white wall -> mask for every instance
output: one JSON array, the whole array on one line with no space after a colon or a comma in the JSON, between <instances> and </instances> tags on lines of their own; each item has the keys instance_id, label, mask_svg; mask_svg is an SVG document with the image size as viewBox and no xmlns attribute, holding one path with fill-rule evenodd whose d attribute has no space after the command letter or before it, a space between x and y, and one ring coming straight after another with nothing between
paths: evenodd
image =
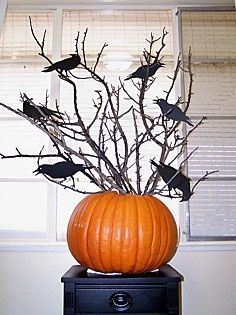
<instances>
[{"instance_id":1,"label":"white wall","mask_svg":"<svg viewBox=\"0 0 236 315\"><path fill-rule=\"evenodd\" d=\"M76 263L67 250L63 252L31 252L27 251L23 252L12 251L0 252L0 315L62 315L62 299L63 287L60 281L61 277L70 266ZM232 315L236 314L236 251L196 251L184 252L180 250L171 262L171 265L184 275L183 290L183 315Z\"/></svg>"}]
</instances>

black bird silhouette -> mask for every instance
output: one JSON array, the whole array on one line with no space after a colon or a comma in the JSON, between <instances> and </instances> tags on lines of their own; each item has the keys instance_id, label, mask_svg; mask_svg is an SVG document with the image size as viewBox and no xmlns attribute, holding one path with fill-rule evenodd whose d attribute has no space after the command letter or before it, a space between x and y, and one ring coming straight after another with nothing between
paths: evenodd
<instances>
[{"instance_id":1,"label":"black bird silhouette","mask_svg":"<svg viewBox=\"0 0 236 315\"><path fill-rule=\"evenodd\" d=\"M70 54L71 57L64 59L60 61L56 62L49 66L45 67L45 69L41 71L44 72L50 72L56 70L63 72L64 71L65 71L67 76L67 71L71 70L77 67L79 64L81 60L80 56L76 54Z\"/></svg>"},{"instance_id":2,"label":"black bird silhouette","mask_svg":"<svg viewBox=\"0 0 236 315\"><path fill-rule=\"evenodd\" d=\"M150 163L156 167L159 173L163 180L167 185L169 190L169 192L173 189L175 190L176 188L180 190L183 193L181 201L185 201L189 200L192 194L191 190L190 189L190 179L183 174L178 170L170 166L165 164L162 162L160 162L160 165L155 162L152 160L150 160Z\"/></svg>"},{"instance_id":3,"label":"black bird silhouette","mask_svg":"<svg viewBox=\"0 0 236 315\"><path fill-rule=\"evenodd\" d=\"M176 105L169 104L166 100L162 99L155 99L154 102L155 103L159 105L161 110L162 114L168 118L174 121L183 122L185 122L191 126L194 126L191 121L180 108Z\"/></svg>"},{"instance_id":4,"label":"black bird silhouette","mask_svg":"<svg viewBox=\"0 0 236 315\"><path fill-rule=\"evenodd\" d=\"M137 70L128 76L125 80L128 80L134 78L144 79L146 77L150 77L154 75L159 68L164 66L165 64L160 62L159 60L155 60L152 64L148 65L144 65L140 66Z\"/></svg>"},{"instance_id":5,"label":"black bird silhouette","mask_svg":"<svg viewBox=\"0 0 236 315\"><path fill-rule=\"evenodd\" d=\"M91 179L92 179L90 175L89 174L85 172L85 170L93 168L93 166L86 166L82 164L75 164L74 162L70 161L62 161L54 164L43 164L38 167L33 173L37 173L34 175L42 174L47 175L52 178L55 179L63 178L64 180L68 177L71 177L74 184L74 180L73 175L80 171L81 172L85 175Z\"/></svg>"},{"instance_id":6,"label":"black bird silhouette","mask_svg":"<svg viewBox=\"0 0 236 315\"><path fill-rule=\"evenodd\" d=\"M45 118L45 117L54 116L59 119L63 117L60 116L65 114L62 113L57 111L55 111L44 106L31 105L29 101L27 100L23 102L23 113L29 117L33 118L35 120L39 120Z\"/></svg>"}]
</instances>

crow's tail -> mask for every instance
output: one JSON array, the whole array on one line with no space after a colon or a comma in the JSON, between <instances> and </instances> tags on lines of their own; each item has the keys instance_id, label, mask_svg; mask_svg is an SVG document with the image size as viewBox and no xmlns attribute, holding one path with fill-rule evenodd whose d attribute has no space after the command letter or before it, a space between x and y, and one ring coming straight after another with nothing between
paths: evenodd
<instances>
[{"instance_id":1,"label":"crow's tail","mask_svg":"<svg viewBox=\"0 0 236 315\"><path fill-rule=\"evenodd\" d=\"M54 70L56 70L56 68L52 65L49 66L44 68L45 69L41 71L43 72L50 72Z\"/></svg>"},{"instance_id":2,"label":"crow's tail","mask_svg":"<svg viewBox=\"0 0 236 315\"><path fill-rule=\"evenodd\" d=\"M130 75L128 77L124 79L124 81L129 80L133 77Z\"/></svg>"},{"instance_id":3,"label":"crow's tail","mask_svg":"<svg viewBox=\"0 0 236 315\"><path fill-rule=\"evenodd\" d=\"M190 119L187 117L186 123L191 126L194 127L194 126Z\"/></svg>"}]
</instances>

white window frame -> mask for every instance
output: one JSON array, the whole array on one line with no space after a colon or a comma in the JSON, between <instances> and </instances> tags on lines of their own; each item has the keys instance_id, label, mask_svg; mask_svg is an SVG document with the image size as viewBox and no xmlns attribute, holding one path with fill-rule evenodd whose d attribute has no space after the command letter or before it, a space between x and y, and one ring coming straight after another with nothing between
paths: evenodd
<instances>
[{"instance_id":1,"label":"white window frame","mask_svg":"<svg viewBox=\"0 0 236 315\"><path fill-rule=\"evenodd\" d=\"M221 236L215 237L190 237L190 222L188 218L190 217L190 202L186 202L180 206L180 213L179 219L180 223L180 242L185 246L196 246L196 248L203 245L207 246L212 245L217 247L222 245L232 249L232 247L236 248L236 236L232 237L219 237ZM177 24L178 34L178 38L177 42L178 48L176 53L180 52L183 53L182 40L181 12L191 11L194 12L202 12L207 11L205 12L234 11L236 8L227 6L222 6L220 7L178 7ZM180 82L181 95L185 95L183 74L182 73L181 84ZM227 180L236 180L236 177L231 179L231 178ZM224 180L223 178L218 181ZM183 212L183 215L180 214Z\"/></svg>"}]
</instances>

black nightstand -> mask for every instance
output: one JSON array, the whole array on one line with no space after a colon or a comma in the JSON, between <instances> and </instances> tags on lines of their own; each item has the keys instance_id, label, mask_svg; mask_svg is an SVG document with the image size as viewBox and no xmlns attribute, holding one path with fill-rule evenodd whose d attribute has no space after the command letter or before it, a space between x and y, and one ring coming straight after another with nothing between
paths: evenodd
<instances>
[{"instance_id":1,"label":"black nightstand","mask_svg":"<svg viewBox=\"0 0 236 315\"><path fill-rule=\"evenodd\" d=\"M84 315L89 314L98 315L108 315L122 313L156 315L181 315L181 282L184 277L169 265L162 266L158 271L141 274L131 275L110 275L95 273L89 273L85 267L78 265L73 266L62 276L61 280L64 284L64 315Z\"/></svg>"}]
</instances>

